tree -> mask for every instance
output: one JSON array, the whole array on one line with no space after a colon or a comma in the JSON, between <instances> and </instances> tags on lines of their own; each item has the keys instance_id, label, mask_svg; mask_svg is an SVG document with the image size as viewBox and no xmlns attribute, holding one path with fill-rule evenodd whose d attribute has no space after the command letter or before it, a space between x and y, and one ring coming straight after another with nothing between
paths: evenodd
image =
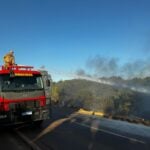
<instances>
[{"instance_id":1,"label":"tree","mask_svg":"<svg viewBox=\"0 0 150 150\"><path fill-rule=\"evenodd\" d=\"M58 103L59 101L59 89L55 83L52 87L51 96L51 98L54 103Z\"/></svg>"}]
</instances>

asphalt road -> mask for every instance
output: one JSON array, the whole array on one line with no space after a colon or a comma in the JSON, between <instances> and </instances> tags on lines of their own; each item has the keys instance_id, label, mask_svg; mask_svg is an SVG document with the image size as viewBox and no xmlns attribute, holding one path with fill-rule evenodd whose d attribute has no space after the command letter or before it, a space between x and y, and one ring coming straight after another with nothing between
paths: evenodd
<instances>
[{"instance_id":1,"label":"asphalt road","mask_svg":"<svg viewBox=\"0 0 150 150\"><path fill-rule=\"evenodd\" d=\"M13 129L3 128L1 128L0 131L0 150L30 150L30 147L29 147L14 133Z\"/></svg>"},{"instance_id":2,"label":"asphalt road","mask_svg":"<svg viewBox=\"0 0 150 150\"><path fill-rule=\"evenodd\" d=\"M133 125L129 123L125 123L113 121L109 121L108 119L97 118L89 116L85 116L74 114L74 110L58 108L53 108L53 118L49 120L44 122L41 128L36 128L32 126L27 126L20 128L20 131L32 141L36 143L41 149L46 150L50 149L51 150L150 150L150 128L142 125Z\"/></svg>"}]
</instances>

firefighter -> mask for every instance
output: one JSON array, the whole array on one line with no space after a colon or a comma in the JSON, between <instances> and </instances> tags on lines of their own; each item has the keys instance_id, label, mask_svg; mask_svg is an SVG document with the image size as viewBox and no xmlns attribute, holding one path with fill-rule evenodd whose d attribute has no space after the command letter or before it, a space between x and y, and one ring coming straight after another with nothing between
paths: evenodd
<instances>
[{"instance_id":1,"label":"firefighter","mask_svg":"<svg viewBox=\"0 0 150 150\"><path fill-rule=\"evenodd\" d=\"M7 68L13 65L15 65L15 59L13 50L10 50L9 53L8 53L3 57L4 63L5 68Z\"/></svg>"}]
</instances>

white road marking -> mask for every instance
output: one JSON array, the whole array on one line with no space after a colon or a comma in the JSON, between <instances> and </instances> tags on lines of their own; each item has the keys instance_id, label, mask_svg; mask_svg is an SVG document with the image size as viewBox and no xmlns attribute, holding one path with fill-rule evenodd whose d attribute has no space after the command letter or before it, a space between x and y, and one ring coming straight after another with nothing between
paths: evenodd
<instances>
[{"instance_id":1,"label":"white road marking","mask_svg":"<svg viewBox=\"0 0 150 150\"><path fill-rule=\"evenodd\" d=\"M87 125L82 123L74 122L75 124L88 128L92 129L103 132L109 134L117 136L122 138L127 139L131 141L136 142L143 144L147 144L145 142L134 138L129 137L115 133L111 131L106 130L97 128L90 126Z\"/></svg>"}]
</instances>

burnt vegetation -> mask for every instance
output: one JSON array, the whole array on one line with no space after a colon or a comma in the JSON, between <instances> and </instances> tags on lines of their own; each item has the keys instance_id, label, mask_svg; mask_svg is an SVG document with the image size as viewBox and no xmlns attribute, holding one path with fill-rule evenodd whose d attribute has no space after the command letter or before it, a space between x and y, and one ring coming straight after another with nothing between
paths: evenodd
<instances>
[{"instance_id":1,"label":"burnt vegetation","mask_svg":"<svg viewBox=\"0 0 150 150\"><path fill-rule=\"evenodd\" d=\"M61 106L64 106L76 108L83 108L87 110L90 110L104 112L105 114L114 115L122 115L130 117L137 117L147 119L145 120L150 119L150 112L149 108L150 104L150 94L148 93L139 92L131 90L132 89L127 87L131 86L138 87L143 87L149 90L150 86L150 78L143 78L145 79L136 78L128 80L123 80L122 78L118 77L107 78L109 81L118 83L117 86L113 86L86 80L81 79L77 79L62 81L56 82L58 83L53 83L52 94L52 99L53 101ZM125 87L119 86L119 84L120 84L125 84L129 86Z\"/></svg>"}]
</instances>

